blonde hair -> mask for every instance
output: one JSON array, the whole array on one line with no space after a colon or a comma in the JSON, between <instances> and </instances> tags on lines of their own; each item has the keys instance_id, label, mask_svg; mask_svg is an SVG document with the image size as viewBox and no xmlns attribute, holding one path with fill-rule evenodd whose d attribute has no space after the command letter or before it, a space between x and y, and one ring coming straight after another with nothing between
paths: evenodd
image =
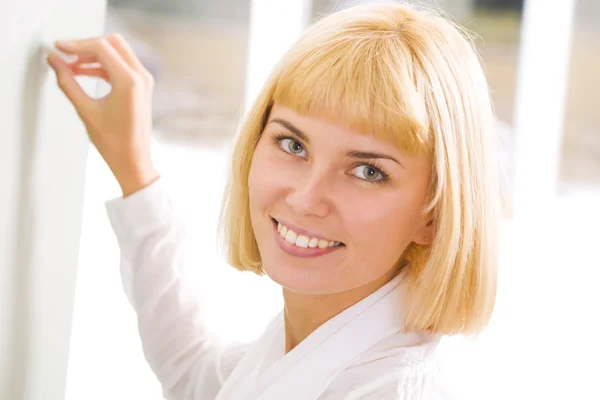
<instances>
[{"instance_id":1,"label":"blonde hair","mask_svg":"<svg viewBox=\"0 0 600 400\"><path fill-rule=\"evenodd\" d=\"M434 13L406 5L385 3L356 6L329 15L308 29L286 54L274 70L241 125L233 156L231 176L224 200L221 227L229 263L236 268L262 274L261 259L250 221L248 179L253 154L274 103L285 106L301 114L326 119L363 134L371 134L394 143L405 153L430 155L433 170L428 203L423 213L432 213L436 231L435 238L430 246L410 245L402 257L410 262L405 324L408 331L427 330L446 334L478 332L488 323L495 302L499 211L500 206L495 157L495 124L488 86L472 41L458 26Z\"/></svg>"}]
</instances>

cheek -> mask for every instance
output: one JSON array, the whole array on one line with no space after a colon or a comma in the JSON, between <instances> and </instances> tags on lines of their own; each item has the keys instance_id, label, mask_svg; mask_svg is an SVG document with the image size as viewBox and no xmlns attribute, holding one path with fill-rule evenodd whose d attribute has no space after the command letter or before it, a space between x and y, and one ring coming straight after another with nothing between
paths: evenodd
<instances>
[{"instance_id":1,"label":"cheek","mask_svg":"<svg viewBox=\"0 0 600 400\"><path fill-rule=\"evenodd\" d=\"M356 251L361 253L357 258L370 260L371 264L381 264L383 268L390 267L390 263L396 262L414 235L419 208L402 201L402 196L389 194L384 196L375 196L367 201L357 201L345 203L351 205L345 212L347 224L347 228L351 235Z\"/></svg>"},{"instance_id":2,"label":"cheek","mask_svg":"<svg viewBox=\"0 0 600 400\"><path fill-rule=\"evenodd\" d=\"M254 154L252 161L248 179L249 200L253 210L259 205L264 205L264 204L269 196L269 180L265 179L264 172L266 167L265 165L266 161L260 146L258 146Z\"/></svg>"},{"instance_id":3,"label":"cheek","mask_svg":"<svg viewBox=\"0 0 600 400\"><path fill-rule=\"evenodd\" d=\"M251 205L251 211L255 212L257 208L264 209L268 208L274 205L281 196L283 190L282 183L284 179L283 175L284 173L276 158L270 152L265 143L259 142L253 157L248 179L249 200Z\"/></svg>"},{"instance_id":4,"label":"cheek","mask_svg":"<svg viewBox=\"0 0 600 400\"><path fill-rule=\"evenodd\" d=\"M382 207L371 212L366 212L362 214L354 214L355 216L352 223L354 232L361 238L361 242L374 242L387 243L396 240L408 230L410 224L404 217L404 215L399 215L395 209L387 209Z\"/></svg>"}]
</instances>

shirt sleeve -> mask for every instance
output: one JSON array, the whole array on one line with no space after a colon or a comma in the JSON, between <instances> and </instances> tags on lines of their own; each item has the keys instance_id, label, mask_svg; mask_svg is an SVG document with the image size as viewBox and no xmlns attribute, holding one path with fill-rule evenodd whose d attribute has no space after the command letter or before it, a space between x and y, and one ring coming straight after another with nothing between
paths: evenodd
<instances>
[{"instance_id":1,"label":"shirt sleeve","mask_svg":"<svg viewBox=\"0 0 600 400\"><path fill-rule=\"evenodd\" d=\"M146 359L162 386L165 399L215 399L224 381L247 350L247 346L224 347L212 339L202 320L203 313L202 305L195 295L198 269L202 266L192 254L185 219L178 215L162 177L149 186L125 198L118 198L106 202L107 213L116 236L121 253L120 269L124 291L137 316L139 334Z\"/></svg>"}]
</instances>

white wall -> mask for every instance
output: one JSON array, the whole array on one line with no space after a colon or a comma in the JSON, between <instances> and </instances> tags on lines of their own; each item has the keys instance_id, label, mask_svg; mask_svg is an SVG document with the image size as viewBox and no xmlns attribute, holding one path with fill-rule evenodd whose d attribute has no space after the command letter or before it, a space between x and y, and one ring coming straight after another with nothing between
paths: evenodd
<instances>
[{"instance_id":1,"label":"white wall","mask_svg":"<svg viewBox=\"0 0 600 400\"><path fill-rule=\"evenodd\" d=\"M64 395L83 196L84 174L88 144L84 129L70 105L56 86L54 77L44 63L40 48L41 42L62 38L96 35L102 31L105 7L104 0L0 0L0 37L4 39L0 60L0 116L2 123L0 138L0 400L63 399ZM91 81L85 89L92 90Z\"/></svg>"}]
</instances>

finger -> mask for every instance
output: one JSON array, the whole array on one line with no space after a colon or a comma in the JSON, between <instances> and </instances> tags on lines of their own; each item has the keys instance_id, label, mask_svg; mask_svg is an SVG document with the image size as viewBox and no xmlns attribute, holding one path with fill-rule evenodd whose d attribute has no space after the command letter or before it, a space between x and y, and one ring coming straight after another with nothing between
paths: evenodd
<instances>
[{"instance_id":1,"label":"finger","mask_svg":"<svg viewBox=\"0 0 600 400\"><path fill-rule=\"evenodd\" d=\"M119 33L114 33L107 36L77 40L76 42L87 43L101 40L105 40L111 44L111 45L119 54L127 64L129 66L136 71L142 73L147 72L139 59L127 41ZM99 60L87 57L78 57L77 62L88 63L96 62Z\"/></svg>"},{"instance_id":2,"label":"finger","mask_svg":"<svg viewBox=\"0 0 600 400\"><path fill-rule=\"evenodd\" d=\"M95 58L91 57L88 57L78 56L75 62L71 63L72 64L96 64L100 62Z\"/></svg>"},{"instance_id":3,"label":"finger","mask_svg":"<svg viewBox=\"0 0 600 400\"><path fill-rule=\"evenodd\" d=\"M58 57L53 55L49 55L47 61L56 73L57 81L59 87L71 102L80 116L86 115L88 110L92 107L93 101L83 90L76 81L74 76L65 62Z\"/></svg>"},{"instance_id":4,"label":"finger","mask_svg":"<svg viewBox=\"0 0 600 400\"><path fill-rule=\"evenodd\" d=\"M55 44L58 49L68 54L73 54L79 57L92 58L96 59L104 68L113 81L118 81L131 80L132 76L132 70L118 53L106 39L101 38L99 39L89 39L64 42L59 41Z\"/></svg>"},{"instance_id":5,"label":"finger","mask_svg":"<svg viewBox=\"0 0 600 400\"><path fill-rule=\"evenodd\" d=\"M99 63L98 57L92 56L88 56L78 55L71 53L67 51L62 47L64 42L63 41L59 41L55 43L56 49L66 54L75 58L75 61L71 62L68 62L68 64L88 64ZM96 40L103 40L102 36L97 38L79 40L76 42L88 42Z\"/></svg>"},{"instance_id":6,"label":"finger","mask_svg":"<svg viewBox=\"0 0 600 400\"><path fill-rule=\"evenodd\" d=\"M69 66L71 71L74 76L84 76L101 78L110 84L110 78L106 72L103 67L89 67L73 66Z\"/></svg>"},{"instance_id":7,"label":"finger","mask_svg":"<svg viewBox=\"0 0 600 400\"><path fill-rule=\"evenodd\" d=\"M131 68L139 72L145 71L145 69L133 50L127 41L119 34L112 34L107 37L107 39L111 44L123 58Z\"/></svg>"}]
</instances>

